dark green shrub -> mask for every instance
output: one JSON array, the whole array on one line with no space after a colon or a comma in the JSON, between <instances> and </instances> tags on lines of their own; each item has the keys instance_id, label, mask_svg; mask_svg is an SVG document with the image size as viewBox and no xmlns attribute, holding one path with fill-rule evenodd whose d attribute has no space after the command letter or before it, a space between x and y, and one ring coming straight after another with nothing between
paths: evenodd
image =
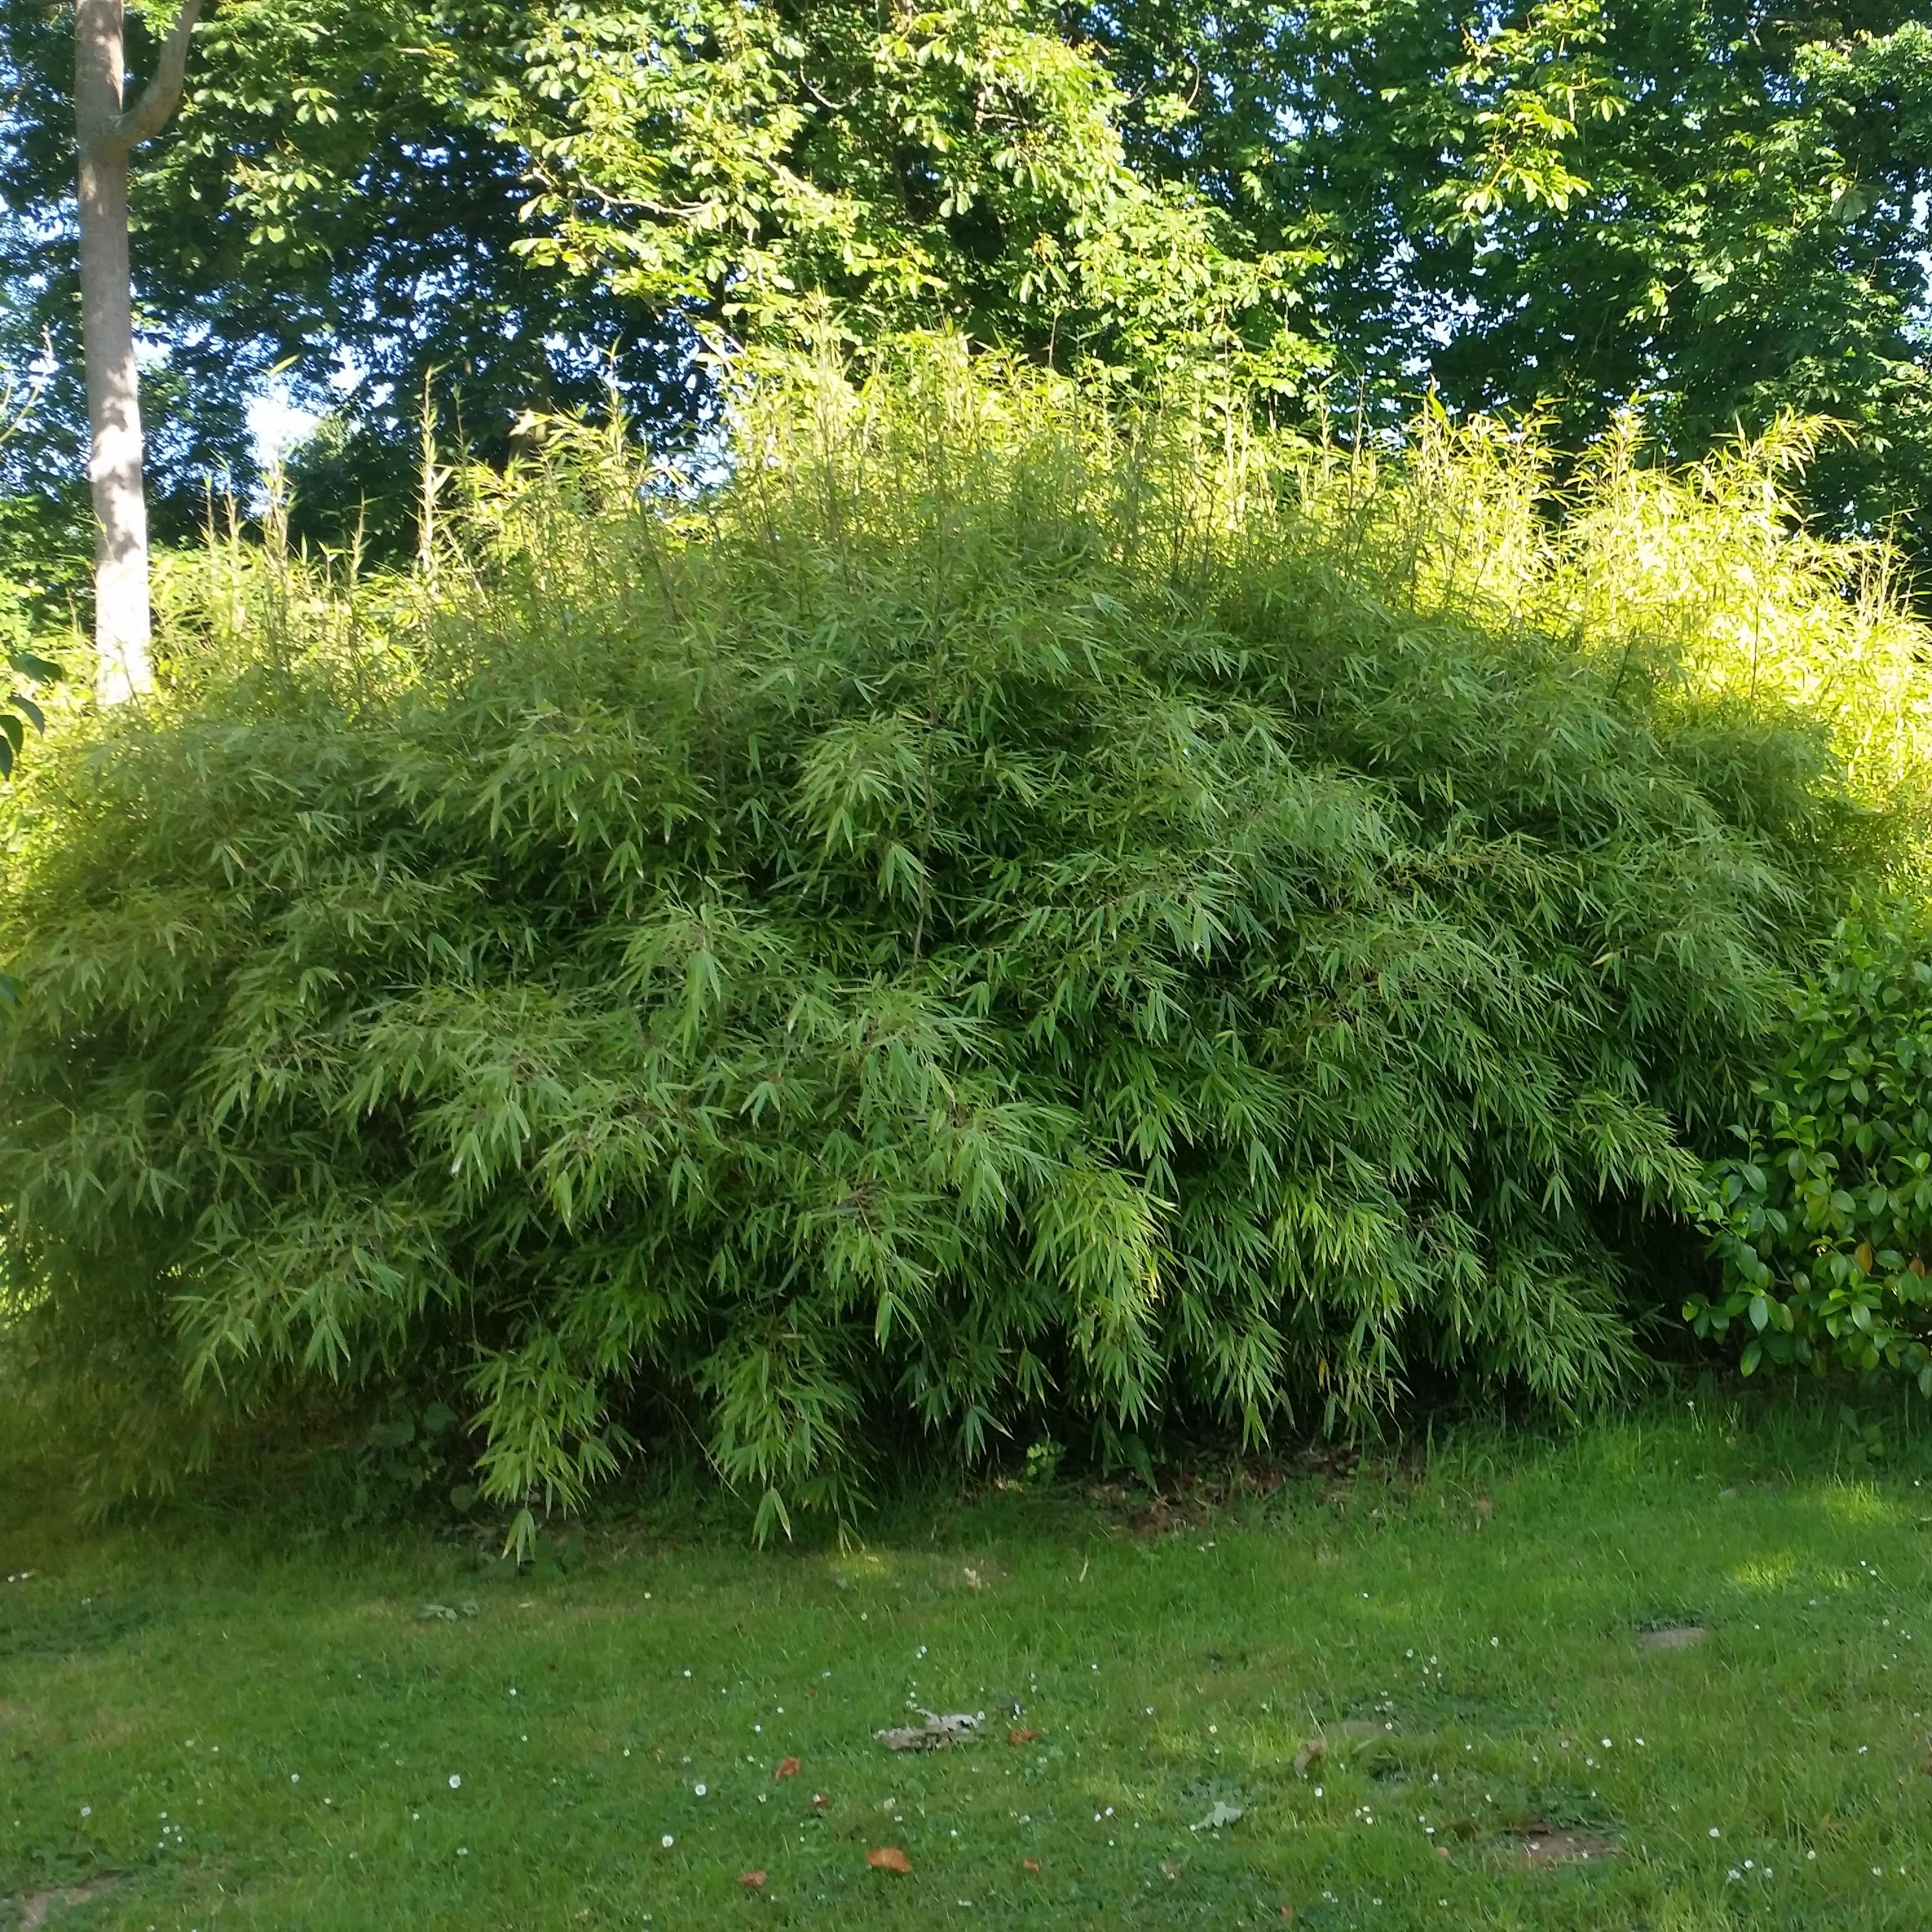
<instances>
[{"instance_id":1,"label":"dark green shrub","mask_svg":"<svg viewBox=\"0 0 1932 1932\"><path fill-rule=\"evenodd\" d=\"M871 1461L915 1427L963 1459L1059 1417L1130 1433L1178 1411L1269 1430L1360 1423L1425 1367L1586 1402L1630 1367L1633 1228L1698 1198L1685 1136L1729 1120L1806 916L1898 836L1882 800L1917 634L1839 552L1810 548L1765 514L1761 463L1681 482L1606 454L1566 531L1536 521L1549 477L1533 446L1430 421L1393 467L1251 435L1210 406L1122 419L1056 378L974 368L944 344L862 392L808 373L746 398L729 488L656 500L622 447L560 428L550 460L445 517L414 576L345 590L281 554L218 554L198 598L203 638L158 702L56 732L15 808L0 941L26 994L0 1060L0 1199L46 1387L124 1436L129 1476L155 1478L155 1438L121 1413L164 1371L196 1426L316 1382L464 1389L487 1495L509 1506L568 1505L624 1462L640 1428L688 1427L769 1530L796 1506L851 1510ZM1862 650L1828 712L1808 679Z\"/></svg>"},{"instance_id":2,"label":"dark green shrub","mask_svg":"<svg viewBox=\"0 0 1932 1932\"><path fill-rule=\"evenodd\" d=\"M1824 969L1793 992L1777 1037L1783 1048L1768 1074L1754 1082L1737 1151L1711 1166L1706 1210L1724 1283L1715 1297L1694 1296L1684 1311L1700 1335L1742 1334L1744 1372L1767 1365L1901 1371L1932 1396L1932 938L1917 905L1892 902L1839 921Z\"/></svg>"}]
</instances>

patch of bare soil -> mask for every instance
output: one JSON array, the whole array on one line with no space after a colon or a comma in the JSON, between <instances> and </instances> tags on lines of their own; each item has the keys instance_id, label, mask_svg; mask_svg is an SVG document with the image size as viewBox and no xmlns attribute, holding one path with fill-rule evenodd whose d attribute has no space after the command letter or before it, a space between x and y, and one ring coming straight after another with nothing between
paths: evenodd
<instances>
[{"instance_id":1,"label":"patch of bare soil","mask_svg":"<svg viewBox=\"0 0 1932 1932\"><path fill-rule=\"evenodd\" d=\"M1649 1651L1674 1652L1691 1648L1704 1642L1709 1634L1707 1627L1694 1623L1652 1628L1639 1633L1640 1646Z\"/></svg>"},{"instance_id":2,"label":"patch of bare soil","mask_svg":"<svg viewBox=\"0 0 1932 1932\"><path fill-rule=\"evenodd\" d=\"M29 1893L20 1902L20 1932L40 1932L56 1907L65 1909L86 1904L110 1891L119 1880L110 1874L77 1886Z\"/></svg>"},{"instance_id":3,"label":"patch of bare soil","mask_svg":"<svg viewBox=\"0 0 1932 1932\"><path fill-rule=\"evenodd\" d=\"M1514 1834L1518 1840L1522 1863L1532 1868L1606 1858L1616 1856L1618 1849L1614 1841L1598 1834L1533 1823L1518 1827Z\"/></svg>"}]
</instances>

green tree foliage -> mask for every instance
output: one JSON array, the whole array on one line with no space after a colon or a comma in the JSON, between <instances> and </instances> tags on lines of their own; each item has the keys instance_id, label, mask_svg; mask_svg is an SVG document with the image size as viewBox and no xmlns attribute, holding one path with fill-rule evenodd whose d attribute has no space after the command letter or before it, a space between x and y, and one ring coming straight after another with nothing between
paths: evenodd
<instances>
[{"instance_id":1,"label":"green tree foliage","mask_svg":"<svg viewBox=\"0 0 1932 1932\"><path fill-rule=\"evenodd\" d=\"M57 548L46 530L33 528L32 506L12 506L0 499L0 660L10 675L0 677L0 781L10 777L28 729L44 730L46 722L39 697L60 675L59 668L38 649L46 627L46 586L14 560L46 556ZM33 419L39 399L36 390L20 394L11 387L0 387L0 454ZM0 1006L10 1001L14 991L10 980L0 973Z\"/></svg>"},{"instance_id":2,"label":"green tree foliage","mask_svg":"<svg viewBox=\"0 0 1932 1932\"><path fill-rule=\"evenodd\" d=\"M662 308L722 323L754 343L796 340L802 307L818 296L853 342L945 319L1010 349L1162 366L1176 355L1270 348L1280 344L1294 262L1282 253L1234 256L1217 212L1184 188L1150 188L1125 166L1117 124L1124 103L1103 65L1059 36L1051 8L1004 0L883 8L852 0L794 8L686 0L673 7L564 6L543 16L488 111L532 155L542 189L530 209L542 230L529 252Z\"/></svg>"},{"instance_id":3,"label":"green tree foliage","mask_svg":"<svg viewBox=\"0 0 1932 1932\"><path fill-rule=\"evenodd\" d=\"M644 314L606 294L594 304L520 258L523 157L468 112L465 103L514 41L516 16L482 4L450 8L382 0L228 0L196 28L184 110L135 184L134 253L140 324L154 354L143 375L158 532L178 538L200 525L208 488L249 489L254 472L248 409L278 368L301 402L338 412L314 461L317 518L334 534L371 497L378 535L405 524L414 484L414 422L432 374L437 404L485 455L502 459L518 410L586 405L604 392L609 355L638 407L676 394L686 353ZM70 13L36 0L0 0L0 356L22 368L52 346L54 368L36 436L22 440L1 473L15 490L44 495L81 470L86 417L80 392L72 196ZM166 11L130 12L130 58L144 71Z\"/></svg>"},{"instance_id":4,"label":"green tree foliage","mask_svg":"<svg viewBox=\"0 0 1932 1932\"><path fill-rule=\"evenodd\" d=\"M298 458L299 513L326 535L345 538L369 498L374 536L402 532L415 481L416 418L425 393L479 457L506 460L522 414L590 406L614 380L631 413L666 435L702 422L711 389L696 357L702 338L784 341L827 314L849 340L950 316L985 338L1065 356L1100 352L1142 367L1187 353L1275 350L1293 371L1292 260L1231 256L1216 214L1181 184L1148 186L1124 165L1117 122L1123 103L1102 65L1060 38L1050 8L989 0L880 9L863 0L746 6L727 0L511 5L490 0L226 0L196 31L189 93L169 142L141 172L135 202L136 281L158 359L147 374L161 530L180 536L202 516L205 488L252 478L247 410L272 372L332 420ZM0 0L0 277L9 290L0 356L22 367L50 339L58 370L33 448L16 452L16 485L77 468L82 429L73 287L68 23L39 0Z\"/></svg>"},{"instance_id":5,"label":"green tree foliage","mask_svg":"<svg viewBox=\"0 0 1932 1932\"><path fill-rule=\"evenodd\" d=\"M1932 32L1906 0L1774 7L1753 0L1558 0L1466 13L1397 0L1235 0L1210 8L1180 0L1068 7L1072 28L1096 37L1134 102L1128 152L1142 172L1199 187L1260 247L1311 249L1324 265L1307 283L1310 310L1339 362L1390 401L1426 380L1460 410L1554 406L1562 441L1576 446L1640 393L1666 448L1695 458L1742 426L1761 430L1784 409L1832 416L1858 434L1820 452L1808 500L1840 526L1870 528L1903 512L1927 523L1932 421L1926 335L1927 190L1932 188Z\"/></svg>"},{"instance_id":6,"label":"green tree foliage","mask_svg":"<svg viewBox=\"0 0 1932 1932\"><path fill-rule=\"evenodd\" d=\"M1807 500L1839 529L1924 514L1932 454L1925 324L1932 38L1906 0L1773 9L1758 0L1542 0L1472 13L1396 0L955 0L925 6L798 0L226 0L197 33L194 97L137 197L136 275L157 357L148 376L164 530L195 520L206 481L248 470L245 409L272 368L337 417L304 456L304 517L340 536L368 495L392 535L406 523L424 384L479 455L506 460L520 412L594 404L614 370L632 413L664 430L701 422L716 394L694 356L704 329L770 342L824 313L852 340L949 316L979 338L1065 362L1079 352L1141 370L1190 354L1269 355L1292 388L1315 366L1341 372L1333 394L1392 426L1431 381L1458 411L1554 406L1559 442L1580 447L1637 394L1663 448L1689 460L1790 409L1838 418L1857 432L1819 452ZM9 487L39 488L74 447L66 20L40 0L0 0L0 354L21 368L50 328L62 373Z\"/></svg>"},{"instance_id":7,"label":"green tree foliage","mask_svg":"<svg viewBox=\"0 0 1932 1932\"><path fill-rule=\"evenodd\" d=\"M172 1378L196 1427L314 1383L463 1389L490 1494L507 1505L573 1504L653 1430L688 1426L770 1532L800 1507L851 1511L875 1459L914 1430L968 1461L1043 1416L1125 1435L1190 1414L1244 1430L1360 1424L1424 1373L1518 1386L1558 1406L1601 1396L1633 1362L1642 1228L1698 1199L1688 1139L1730 1120L1806 916L1894 849L1918 633L1863 553L1793 539L1769 516L1764 452L1677 479L1609 445L1556 529L1547 458L1532 440L1426 417L1398 465L1254 433L1248 398L1124 415L1066 378L980 363L947 340L860 386L811 367L740 397L734 480L715 496L663 491L617 436L554 425L543 457L440 514L413 576L337 589L286 555L217 554L200 597L202 644L153 706L75 721L32 762L12 812L0 940L26 991L0 1054L0 1187L11 1278L34 1285L41 1390L118 1440L123 1478L158 1475L152 1398Z\"/></svg>"}]
</instances>

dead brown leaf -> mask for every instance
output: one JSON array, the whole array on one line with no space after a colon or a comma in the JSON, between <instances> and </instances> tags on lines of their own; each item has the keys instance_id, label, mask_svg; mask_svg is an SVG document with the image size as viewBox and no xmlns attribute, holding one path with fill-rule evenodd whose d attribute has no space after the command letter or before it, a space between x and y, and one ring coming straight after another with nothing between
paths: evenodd
<instances>
[{"instance_id":1,"label":"dead brown leaf","mask_svg":"<svg viewBox=\"0 0 1932 1932\"><path fill-rule=\"evenodd\" d=\"M1328 1751L1328 1742L1325 1736L1318 1734L1306 1740L1298 1751L1294 1760L1294 1768L1298 1774L1306 1775L1310 1766L1324 1760Z\"/></svg>"},{"instance_id":2,"label":"dead brown leaf","mask_svg":"<svg viewBox=\"0 0 1932 1932\"><path fill-rule=\"evenodd\" d=\"M902 1850L895 1846L870 1849L866 1854L866 1862L872 1869L904 1875L909 1874L912 1870L910 1862Z\"/></svg>"},{"instance_id":3,"label":"dead brown leaf","mask_svg":"<svg viewBox=\"0 0 1932 1932\"><path fill-rule=\"evenodd\" d=\"M823 1793L814 1793L811 1800L812 1808L821 1812L828 1808L830 1802L829 1796Z\"/></svg>"},{"instance_id":4,"label":"dead brown leaf","mask_svg":"<svg viewBox=\"0 0 1932 1932\"><path fill-rule=\"evenodd\" d=\"M1036 1730L1013 1729L1009 1731L1009 1744L1016 1748L1025 1746L1036 1741L1040 1734Z\"/></svg>"},{"instance_id":5,"label":"dead brown leaf","mask_svg":"<svg viewBox=\"0 0 1932 1932\"><path fill-rule=\"evenodd\" d=\"M766 1886L767 1875L764 1870L754 1870L740 1874L738 1882L741 1887L752 1892L761 1891Z\"/></svg>"},{"instance_id":6,"label":"dead brown leaf","mask_svg":"<svg viewBox=\"0 0 1932 1932\"><path fill-rule=\"evenodd\" d=\"M1037 1874L1041 1871L1041 1867L1039 1861L1031 1858L1028 1858L1022 1860L1023 1869L1030 1874Z\"/></svg>"},{"instance_id":7,"label":"dead brown leaf","mask_svg":"<svg viewBox=\"0 0 1932 1932\"><path fill-rule=\"evenodd\" d=\"M776 1768L774 1774L775 1782L800 1775L802 1768L800 1761L796 1756L788 1756L781 1760Z\"/></svg>"}]
</instances>

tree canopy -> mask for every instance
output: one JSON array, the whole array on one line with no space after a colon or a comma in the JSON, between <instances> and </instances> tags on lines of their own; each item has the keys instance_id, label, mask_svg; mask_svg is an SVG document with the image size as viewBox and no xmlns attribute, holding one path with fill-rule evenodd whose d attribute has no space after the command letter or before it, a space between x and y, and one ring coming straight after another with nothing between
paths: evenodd
<instances>
[{"instance_id":1,"label":"tree canopy","mask_svg":"<svg viewBox=\"0 0 1932 1932\"><path fill-rule=\"evenodd\" d=\"M1330 408L1391 422L1429 385L1454 409L1551 410L1560 441L1578 447L1634 397L1668 453L1690 458L1790 407L1834 417L1852 431L1814 465L1809 504L1841 527L1924 518L1932 469L1924 300L1932 31L1903 0L1772 8L1762 0L1567 0L1456 11L1399 0L954 1L924 6L866 0L224 0L199 29L180 126L136 181L135 251L162 527L193 519L209 480L249 476L248 409L272 374L330 419L299 456L300 494L319 528L340 529L366 497L393 521L406 514L423 397L478 454L502 458L524 410L592 406L610 384L660 438L700 426L712 392L698 349L832 332L849 347L935 320L1035 358L1096 358L1136 374L1230 355L1270 372L1291 409L1313 409L1312 378L1330 372ZM77 425L66 20L43 0L0 0L0 274L8 288L0 348L16 370L53 345L37 436L16 439L8 459L15 489L73 473ZM173 10L154 0L130 40L137 65Z\"/></svg>"}]
</instances>

